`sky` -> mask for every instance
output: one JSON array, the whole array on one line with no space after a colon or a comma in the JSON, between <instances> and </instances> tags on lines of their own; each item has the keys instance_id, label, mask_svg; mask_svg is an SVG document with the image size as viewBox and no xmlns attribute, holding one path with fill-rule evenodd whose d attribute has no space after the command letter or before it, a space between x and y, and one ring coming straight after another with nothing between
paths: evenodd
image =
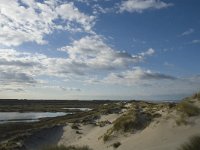
<instances>
[{"instance_id":1,"label":"sky","mask_svg":"<svg viewBox=\"0 0 200 150\"><path fill-rule=\"evenodd\" d=\"M194 93L200 91L200 15L200 0L8 0L0 0L0 98L35 99L52 99L95 100L93 99L128 100L136 99L145 100L170 100L181 99Z\"/></svg>"}]
</instances>

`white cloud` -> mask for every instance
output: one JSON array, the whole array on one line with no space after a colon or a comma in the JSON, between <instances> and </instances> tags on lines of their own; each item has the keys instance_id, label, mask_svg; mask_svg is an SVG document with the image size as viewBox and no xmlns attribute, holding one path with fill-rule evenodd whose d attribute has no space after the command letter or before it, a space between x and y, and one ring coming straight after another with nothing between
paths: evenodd
<instances>
[{"instance_id":1,"label":"white cloud","mask_svg":"<svg viewBox=\"0 0 200 150\"><path fill-rule=\"evenodd\" d=\"M157 82L159 80L176 80L176 77L170 76L171 75L166 75L161 73L153 72L149 70L144 70L138 67L135 68L131 70L127 70L123 72L117 73L113 73L109 74L106 78L104 78L103 82L106 83L113 84L126 85L130 86L135 85L139 85L137 84L143 85L152 84L152 80L153 82L155 81Z\"/></svg>"},{"instance_id":2,"label":"white cloud","mask_svg":"<svg viewBox=\"0 0 200 150\"><path fill-rule=\"evenodd\" d=\"M147 50L148 51L136 55L130 54L124 51L118 51L112 48L112 47L105 43L103 37L96 35L94 36L86 36L82 38L79 40L75 41L69 46L67 46L63 47L59 50L67 52L69 56L69 60L72 62L85 66L86 70L88 68L92 70L96 70L100 69L102 70L109 69L107 70L127 68L133 65L134 64L144 60L147 56L151 56L155 51L151 48Z\"/></svg>"},{"instance_id":3,"label":"white cloud","mask_svg":"<svg viewBox=\"0 0 200 150\"><path fill-rule=\"evenodd\" d=\"M128 89L127 93L133 97L135 93L143 94L142 92L147 94L146 98L151 95L163 95L167 94L176 95L182 95L187 93L191 93L198 89L200 84L200 80L199 76L184 78L176 77L158 72L142 69L138 67L133 68L136 62L143 60L147 56L152 55L154 51L150 49L145 52L132 56L133 55L123 52L118 52L106 44L101 37L96 37L97 39L91 37L83 38L84 39L73 42L71 46L62 49L68 53L69 57L61 58L49 57L43 54L23 52L12 49L0 49L0 91L3 95L13 93L28 94L32 93L34 98L34 91L38 92L38 97L46 95L46 97L51 93L57 92L58 95L53 95L56 96L61 97L62 94L71 93L82 91L80 94L84 94L88 89L84 89L87 85L87 88L100 85L112 87L119 90L119 94L122 90ZM117 60L122 58L122 62L116 64L112 62ZM108 59L107 64L103 65L102 64L106 56ZM94 46L85 44L91 44L91 42L95 42ZM103 54L98 50L102 49ZM95 83L95 85L91 85L91 83ZM129 94L133 91L137 90L131 94ZM23 98L24 94L20 96ZM87 42L84 44L85 39ZM73 49L76 52L72 52ZM91 61L90 59L96 59ZM84 57L79 56L80 54Z\"/></svg>"},{"instance_id":4,"label":"white cloud","mask_svg":"<svg viewBox=\"0 0 200 150\"><path fill-rule=\"evenodd\" d=\"M26 74L27 73L20 73L9 71L5 71L7 72L0 72L0 80L1 84L5 84L4 85L8 84L19 83L33 84L37 83L36 82L31 76Z\"/></svg>"},{"instance_id":5,"label":"white cloud","mask_svg":"<svg viewBox=\"0 0 200 150\"><path fill-rule=\"evenodd\" d=\"M79 88L71 87L67 87L56 85L58 86L52 85L42 85L44 86L40 86L39 88L50 89L54 89L64 91L75 92L79 92L82 90Z\"/></svg>"},{"instance_id":6,"label":"white cloud","mask_svg":"<svg viewBox=\"0 0 200 150\"><path fill-rule=\"evenodd\" d=\"M64 4L61 5L56 8L56 11L59 16L64 20L70 21L73 22L73 21L77 23L82 24L84 29L86 30L84 31L91 31L92 26L94 25L94 21L95 17L93 16L89 16L85 14L80 12L78 9L78 7L77 9L71 1L70 3Z\"/></svg>"},{"instance_id":7,"label":"white cloud","mask_svg":"<svg viewBox=\"0 0 200 150\"><path fill-rule=\"evenodd\" d=\"M111 12L113 12L115 10L115 6L114 8L108 8L110 7L105 8L98 4L94 4L92 7L93 11L93 14L96 14L94 15L99 14L105 14Z\"/></svg>"},{"instance_id":8,"label":"white cloud","mask_svg":"<svg viewBox=\"0 0 200 150\"><path fill-rule=\"evenodd\" d=\"M170 67L174 67L174 64L168 62L164 62L164 66Z\"/></svg>"},{"instance_id":9,"label":"white cloud","mask_svg":"<svg viewBox=\"0 0 200 150\"><path fill-rule=\"evenodd\" d=\"M197 40L193 40L192 43L195 44L199 44L200 42L200 40L198 38Z\"/></svg>"},{"instance_id":10,"label":"white cloud","mask_svg":"<svg viewBox=\"0 0 200 150\"><path fill-rule=\"evenodd\" d=\"M20 52L15 51L17 50L9 49L0 49L0 63L0 84L3 85L11 85L11 87L16 86L18 89L19 87L17 86L23 86L28 85L33 86L40 83L39 82L36 78L38 74L39 76L42 72L44 68L43 64L41 63L44 58L47 58L43 55L39 54L35 54Z\"/></svg>"},{"instance_id":11,"label":"white cloud","mask_svg":"<svg viewBox=\"0 0 200 150\"><path fill-rule=\"evenodd\" d=\"M189 77L178 77L165 74L148 70L142 69L138 67L131 70L130 69L125 71L115 73L111 73L106 77L102 80L95 81L94 85L95 84L101 84L109 86L121 87L121 89L126 89L127 91L128 92L124 91L121 93L125 93L128 95L132 95L132 97L137 97L140 99L144 98L149 100L150 99L160 99L158 100L168 99L173 98L171 99L180 98L186 96L192 93L197 92L200 90L200 80L199 76ZM138 95L140 96L135 96Z\"/></svg>"},{"instance_id":12,"label":"white cloud","mask_svg":"<svg viewBox=\"0 0 200 150\"><path fill-rule=\"evenodd\" d=\"M98 35L86 36L80 39L75 41L70 45L61 48L59 49L66 52L66 58L49 57L43 54L35 53L22 52L11 49L0 49L0 71L1 79L0 81L2 85L8 84L12 85L13 84L20 86L23 86L24 84L35 85L43 84L42 80L40 80L40 76L57 77L62 80L71 79L77 80L80 75L83 79L90 75L98 75L102 73L108 74L108 72L132 68L136 63L143 61L146 57L151 56L155 51L151 48L144 52L134 55L128 53L124 51L117 51L106 43L104 38Z\"/></svg>"},{"instance_id":13,"label":"white cloud","mask_svg":"<svg viewBox=\"0 0 200 150\"><path fill-rule=\"evenodd\" d=\"M9 88L1 87L0 92L10 91L13 92L25 92L24 89L20 88Z\"/></svg>"},{"instance_id":14,"label":"white cloud","mask_svg":"<svg viewBox=\"0 0 200 150\"><path fill-rule=\"evenodd\" d=\"M152 48L150 48L145 52L143 52L139 55L144 56L148 56L149 55L150 56L154 54L155 52L156 51Z\"/></svg>"},{"instance_id":15,"label":"white cloud","mask_svg":"<svg viewBox=\"0 0 200 150\"><path fill-rule=\"evenodd\" d=\"M48 42L44 38L45 35L51 34L54 30L59 29L73 31L84 31L91 32L91 29L95 22L94 16L90 16L80 12L78 8L74 6L73 2L61 4L56 1L52 0L46 0L42 3L34 0L23 0L19 1L13 0L1 0L0 3L0 45L9 46L16 46L21 44L25 42L35 42L38 44L45 44ZM57 20L61 19L64 23L59 24Z\"/></svg>"},{"instance_id":16,"label":"white cloud","mask_svg":"<svg viewBox=\"0 0 200 150\"><path fill-rule=\"evenodd\" d=\"M119 8L120 10L118 11L122 12L126 11L131 12L137 12L141 13L146 10L151 9L161 9L166 8L173 5L172 3L166 3L160 0L125 0L127 1L122 1L122 3L121 3Z\"/></svg>"},{"instance_id":17,"label":"white cloud","mask_svg":"<svg viewBox=\"0 0 200 150\"><path fill-rule=\"evenodd\" d=\"M59 58L52 58L47 56L43 54L33 53L23 52L17 51L13 49L0 49L0 88L5 91L21 91L16 89L25 89L31 87L45 87L50 83L49 79L45 80L46 78L53 77L57 78L57 80L63 80L64 83L66 79L72 78L73 75L73 80L76 80L77 72L76 68L76 64L74 64L67 59ZM81 90L77 88L65 87L61 90L71 91L79 91ZM41 77L41 76L45 76L45 79ZM62 87L58 86L59 87L60 91Z\"/></svg>"},{"instance_id":18,"label":"white cloud","mask_svg":"<svg viewBox=\"0 0 200 150\"><path fill-rule=\"evenodd\" d=\"M82 90L79 88L67 87L59 87L64 91L75 91L80 92Z\"/></svg>"},{"instance_id":19,"label":"white cloud","mask_svg":"<svg viewBox=\"0 0 200 150\"><path fill-rule=\"evenodd\" d=\"M194 33L195 30L191 28L187 30L180 35L183 36L189 35L193 33Z\"/></svg>"}]
</instances>

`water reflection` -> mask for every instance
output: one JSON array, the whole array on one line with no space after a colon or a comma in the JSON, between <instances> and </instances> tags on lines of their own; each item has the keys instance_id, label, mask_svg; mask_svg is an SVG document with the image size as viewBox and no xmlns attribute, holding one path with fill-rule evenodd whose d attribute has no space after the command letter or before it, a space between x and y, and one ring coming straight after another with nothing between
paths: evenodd
<instances>
[{"instance_id":1,"label":"water reflection","mask_svg":"<svg viewBox=\"0 0 200 150\"><path fill-rule=\"evenodd\" d=\"M15 122L29 122L38 121L40 118L51 117L63 116L67 114L68 113L60 112L26 112L22 113L18 112L0 112L0 123Z\"/></svg>"},{"instance_id":2,"label":"water reflection","mask_svg":"<svg viewBox=\"0 0 200 150\"><path fill-rule=\"evenodd\" d=\"M89 111L93 109L89 108L63 108L61 109L70 110L74 110L85 111Z\"/></svg>"}]
</instances>

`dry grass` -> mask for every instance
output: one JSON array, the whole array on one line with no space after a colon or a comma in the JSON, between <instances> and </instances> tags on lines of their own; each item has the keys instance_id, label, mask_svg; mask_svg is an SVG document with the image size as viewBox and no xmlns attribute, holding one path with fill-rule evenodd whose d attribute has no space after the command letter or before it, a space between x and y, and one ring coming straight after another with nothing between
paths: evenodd
<instances>
[{"instance_id":1,"label":"dry grass","mask_svg":"<svg viewBox=\"0 0 200 150\"><path fill-rule=\"evenodd\" d=\"M183 125L187 125L188 123L187 118L188 118L185 114L181 114L177 120L176 119L176 123L178 126Z\"/></svg>"},{"instance_id":2,"label":"dry grass","mask_svg":"<svg viewBox=\"0 0 200 150\"><path fill-rule=\"evenodd\" d=\"M180 102L177 106L177 109L181 112L185 114L190 117L192 116L196 116L199 115L200 111L198 107L193 104L190 103L186 101L182 101L184 102Z\"/></svg>"},{"instance_id":3,"label":"dry grass","mask_svg":"<svg viewBox=\"0 0 200 150\"><path fill-rule=\"evenodd\" d=\"M190 98L192 99L196 99L200 100L200 92L196 93Z\"/></svg>"}]
</instances>

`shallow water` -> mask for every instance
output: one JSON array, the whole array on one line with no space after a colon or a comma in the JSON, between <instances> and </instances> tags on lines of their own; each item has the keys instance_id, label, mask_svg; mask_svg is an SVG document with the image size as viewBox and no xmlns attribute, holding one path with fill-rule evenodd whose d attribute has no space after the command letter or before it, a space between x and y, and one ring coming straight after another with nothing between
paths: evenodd
<instances>
[{"instance_id":1,"label":"shallow water","mask_svg":"<svg viewBox=\"0 0 200 150\"><path fill-rule=\"evenodd\" d=\"M61 109L70 110L76 110L85 111L89 111L93 109L89 108L63 108Z\"/></svg>"},{"instance_id":2,"label":"shallow water","mask_svg":"<svg viewBox=\"0 0 200 150\"><path fill-rule=\"evenodd\" d=\"M52 117L63 116L67 114L68 113L60 112L22 112L24 113L16 112L0 112L0 123L17 122L32 122L37 121L42 118L48 117Z\"/></svg>"}]
</instances>

